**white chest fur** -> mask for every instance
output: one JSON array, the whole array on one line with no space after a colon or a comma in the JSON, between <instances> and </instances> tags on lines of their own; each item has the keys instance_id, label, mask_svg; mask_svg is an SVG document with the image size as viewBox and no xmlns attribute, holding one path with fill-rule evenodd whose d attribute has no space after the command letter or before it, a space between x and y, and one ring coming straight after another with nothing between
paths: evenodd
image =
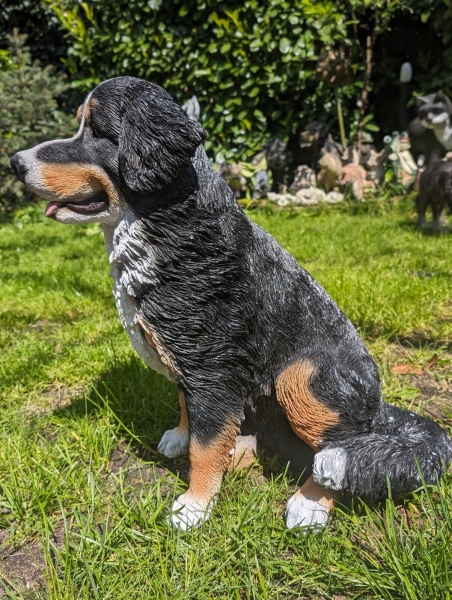
<instances>
[{"instance_id":1,"label":"white chest fur","mask_svg":"<svg viewBox=\"0 0 452 600\"><path fill-rule=\"evenodd\" d=\"M452 151L452 127L449 118L444 125L434 127L433 130L436 138L447 151Z\"/></svg>"},{"instance_id":2,"label":"white chest fur","mask_svg":"<svg viewBox=\"0 0 452 600\"><path fill-rule=\"evenodd\" d=\"M140 223L130 211L126 211L123 218L115 227L104 225L104 233L106 241L106 247L111 269L110 273L114 280L113 293L121 323L128 334L133 347L145 364L174 381L173 377L167 367L162 363L158 354L147 342L139 322L142 318L139 303L137 299L139 289L143 284L156 282L155 261L152 246L145 246Z\"/></svg>"}]
</instances>

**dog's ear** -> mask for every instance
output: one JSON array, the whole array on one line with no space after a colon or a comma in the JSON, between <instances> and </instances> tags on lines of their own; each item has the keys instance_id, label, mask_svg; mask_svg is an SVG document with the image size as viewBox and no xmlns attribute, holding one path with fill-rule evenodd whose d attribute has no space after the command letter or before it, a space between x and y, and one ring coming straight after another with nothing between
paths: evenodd
<instances>
[{"instance_id":1,"label":"dog's ear","mask_svg":"<svg viewBox=\"0 0 452 600\"><path fill-rule=\"evenodd\" d=\"M205 138L206 134L199 123L189 118L166 91L154 84L141 80L137 80L125 90L121 112L121 126L119 138L119 165L120 171L128 187L135 191L143 193L159 190L171 182L177 175L180 170L194 154L196 149Z\"/></svg>"},{"instance_id":2,"label":"dog's ear","mask_svg":"<svg viewBox=\"0 0 452 600\"><path fill-rule=\"evenodd\" d=\"M448 96L441 90L439 90L434 99L435 104L436 103L441 103L445 105L446 112L451 115L452 111L452 103Z\"/></svg>"},{"instance_id":3,"label":"dog's ear","mask_svg":"<svg viewBox=\"0 0 452 600\"><path fill-rule=\"evenodd\" d=\"M430 95L422 96L416 96L415 101L416 109L418 109L423 105L432 103L435 96L435 94L428 94Z\"/></svg>"}]
</instances>

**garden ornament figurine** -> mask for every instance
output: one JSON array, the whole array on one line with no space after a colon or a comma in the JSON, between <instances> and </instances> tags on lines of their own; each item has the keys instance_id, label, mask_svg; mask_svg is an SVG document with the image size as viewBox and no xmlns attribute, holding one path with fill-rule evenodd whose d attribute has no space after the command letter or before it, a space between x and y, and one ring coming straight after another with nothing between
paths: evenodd
<instances>
[{"instance_id":1,"label":"garden ornament figurine","mask_svg":"<svg viewBox=\"0 0 452 600\"><path fill-rule=\"evenodd\" d=\"M333 155L341 160L344 149L342 145L334 140L332 136L329 132L329 127L326 123L319 121L312 121L306 125L305 129L299 134L299 145L300 151L297 157L297 164L305 164L311 167L314 171L318 172L321 167L319 160L325 153Z\"/></svg>"},{"instance_id":2,"label":"garden ornament figurine","mask_svg":"<svg viewBox=\"0 0 452 600\"><path fill-rule=\"evenodd\" d=\"M452 150L452 126L451 122L452 108L452 103L445 93L440 91L435 94L424 96L420 96L416 98L417 114L423 126L428 129L432 130L435 136L438 141L446 151Z\"/></svg>"},{"instance_id":3,"label":"garden ornament figurine","mask_svg":"<svg viewBox=\"0 0 452 600\"><path fill-rule=\"evenodd\" d=\"M177 383L182 414L179 426L164 433L158 450L169 458L188 453L191 466L189 488L172 505L171 522L183 530L209 518L224 475L236 455L265 448L296 468L309 467L308 479L286 504L286 526L323 527L333 503L344 495L373 501L387 497L389 481L394 498L411 491L421 485L421 471L427 483L435 483L452 460L452 441L435 422L383 402L377 368L352 324L323 289L272 236L253 223L239 207L231 190L213 169L202 146L206 134L160 86L132 77L117 77L101 83L87 97L78 111L79 130L73 138L47 142L13 155L11 165L20 180L38 195L47 199L46 216L64 224L101 222L104 230L119 317L133 345L145 363ZM237 437L241 429L251 443Z\"/></svg>"},{"instance_id":4,"label":"garden ornament figurine","mask_svg":"<svg viewBox=\"0 0 452 600\"><path fill-rule=\"evenodd\" d=\"M296 193L302 189L307 189L312 187L316 187L316 175L314 170L306 165L298 165L295 170L293 181L289 189L291 192Z\"/></svg>"},{"instance_id":5,"label":"garden ornament figurine","mask_svg":"<svg viewBox=\"0 0 452 600\"><path fill-rule=\"evenodd\" d=\"M415 201L418 214L418 225L425 228L430 228L438 231L443 228L442 218L442 214L446 205L450 212L452 209L452 162L441 160L426 167L422 172L419 179L419 190ZM425 222L426 210L430 205L433 216L432 222Z\"/></svg>"},{"instance_id":6,"label":"garden ornament figurine","mask_svg":"<svg viewBox=\"0 0 452 600\"><path fill-rule=\"evenodd\" d=\"M368 154L363 162L363 164L367 171L367 179L373 182L377 185L381 185L384 181L384 163L387 157L387 152L384 147L379 153L374 148L370 148Z\"/></svg>"},{"instance_id":7,"label":"garden ornament figurine","mask_svg":"<svg viewBox=\"0 0 452 600\"><path fill-rule=\"evenodd\" d=\"M193 95L182 107L183 111L184 110L188 117L196 121L199 121L201 111L199 103L196 95Z\"/></svg>"},{"instance_id":8,"label":"garden ornament figurine","mask_svg":"<svg viewBox=\"0 0 452 600\"><path fill-rule=\"evenodd\" d=\"M287 186L287 180L285 172L287 164L287 143L278 138L271 138L266 145L266 161L268 170L271 172L273 181L271 191L278 193L285 193Z\"/></svg>"},{"instance_id":9,"label":"garden ornament figurine","mask_svg":"<svg viewBox=\"0 0 452 600\"><path fill-rule=\"evenodd\" d=\"M444 157L446 153L452 149L452 124L451 120L452 110L452 102L444 92L440 91L424 96L420 96L416 98L417 117L409 123L408 129L411 145L411 151L416 161L419 155L423 155L428 166Z\"/></svg>"},{"instance_id":10,"label":"garden ornament figurine","mask_svg":"<svg viewBox=\"0 0 452 600\"><path fill-rule=\"evenodd\" d=\"M415 182L417 177L418 167L410 150L410 138L406 132L399 132L395 131L391 134L384 137L384 141L388 159L391 161L393 170L396 176L397 182L401 184L405 189L409 189Z\"/></svg>"}]
</instances>

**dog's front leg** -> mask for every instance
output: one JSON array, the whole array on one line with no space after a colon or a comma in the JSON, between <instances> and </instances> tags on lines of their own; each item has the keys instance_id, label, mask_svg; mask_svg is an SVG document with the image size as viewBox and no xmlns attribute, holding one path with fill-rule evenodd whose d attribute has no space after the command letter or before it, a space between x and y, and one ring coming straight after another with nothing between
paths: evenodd
<instances>
[{"instance_id":1,"label":"dog's front leg","mask_svg":"<svg viewBox=\"0 0 452 600\"><path fill-rule=\"evenodd\" d=\"M189 433L188 418L184 393L182 388L180 385L178 389L179 397L179 401L181 412L181 417L179 425L171 430L167 430L163 435L158 446L158 451L166 457L169 458L174 458L186 454L188 450L189 440Z\"/></svg>"},{"instance_id":2,"label":"dog's front leg","mask_svg":"<svg viewBox=\"0 0 452 600\"><path fill-rule=\"evenodd\" d=\"M235 444L240 422L235 419L226 419L220 425L218 421L207 419L204 411L190 409L189 401L187 404L190 427L189 454L191 471L190 469L189 489L173 503L171 519L174 526L184 530L197 526L204 520L208 519L214 504L216 495L219 492L224 472L228 469ZM221 418L217 413L216 419Z\"/></svg>"}]
</instances>

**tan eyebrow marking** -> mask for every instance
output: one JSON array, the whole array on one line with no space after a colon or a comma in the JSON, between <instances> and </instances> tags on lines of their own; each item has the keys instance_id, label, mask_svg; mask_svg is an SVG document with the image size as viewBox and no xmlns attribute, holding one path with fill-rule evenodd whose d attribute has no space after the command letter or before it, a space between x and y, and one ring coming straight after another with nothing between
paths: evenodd
<instances>
[{"instance_id":1,"label":"tan eyebrow marking","mask_svg":"<svg viewBox=\"0 0 452 600\"><path fill-rule=\"evenodd\" d=\"M91 121L90 120L91 114L91 110L98 107L99 103L97 99L93 98L82 104L78 107L76 115L78 123L81 123L82 115L87 122Z\"/></svg>"}]
</instances>

